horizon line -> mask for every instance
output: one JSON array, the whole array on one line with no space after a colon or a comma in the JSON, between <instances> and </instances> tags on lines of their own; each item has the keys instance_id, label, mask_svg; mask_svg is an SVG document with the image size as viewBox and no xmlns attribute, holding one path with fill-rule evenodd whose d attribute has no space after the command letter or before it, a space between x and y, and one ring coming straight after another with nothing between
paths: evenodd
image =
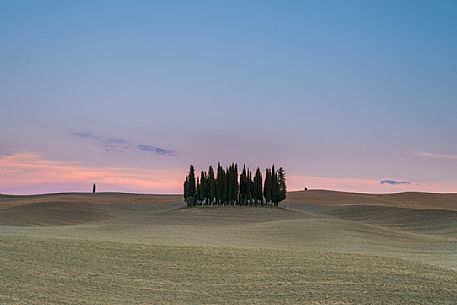
<instances>
[{"instance_id":1,"label":"horizon line","mask_svg":"<svg viewBox=\"0 0 457 305\"><path fill-rule=\"evenodd\" d=\"M183 196L183 193L152 193L132 192L112 191L98 192L94 193L90 192L70 192L56 192L42 193L20 194L0 193L0 197L5 196L18 196L16 197L25 196L33 196L56 195L70 195L72 194L77 195L88 194L86 195L109 194L114 194L137 195L142 195L165 196ZM287 191L287 193L310 192L317 191L321 191L341 193L351 194L370 195L386 195L405 194L409 193L430 194L457 194L457 192L437 192L415 191L404 191L400 192L380 193L359 192L347 191L328 189L310 189L306 190L299 190Z\"/></svg>"}]
</instances>

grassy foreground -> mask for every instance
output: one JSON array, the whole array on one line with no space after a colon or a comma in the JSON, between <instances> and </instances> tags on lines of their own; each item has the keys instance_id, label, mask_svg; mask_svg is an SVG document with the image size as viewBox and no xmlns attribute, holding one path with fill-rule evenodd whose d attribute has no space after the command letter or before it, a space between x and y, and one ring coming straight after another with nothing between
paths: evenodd
<instances>
[{"instance_id":1,"label":"grassy foreground","mask_svg":"<svg viewBox=\"0 0 457 305\"><path fill-rule=\"evenodd\" d=\"M57 205L48 197L21 205L21 201L1 200L0 224L0 304L276 304L454 304L457 299L457 211L428 213L423 211L373 207L346 207L321 210L303 207L304 212L269 208L210 208L176 209L181 203L169 197L148 202L146 198L129 200L129 195L101 194L97 196L75 195L69 199L61 196ZM59 216L60 225L52 216L52 212ZM385 215L399 215L396 219ZM46 213L37 213L44 208Z\"/></svg>"}]
</instances>

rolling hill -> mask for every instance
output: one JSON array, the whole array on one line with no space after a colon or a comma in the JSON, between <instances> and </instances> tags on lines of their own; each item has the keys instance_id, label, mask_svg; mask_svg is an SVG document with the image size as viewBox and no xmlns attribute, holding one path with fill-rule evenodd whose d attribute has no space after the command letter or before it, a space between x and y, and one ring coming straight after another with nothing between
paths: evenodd
<instances>
[{"instance_id":1,"label":"rolling hill","mask_svg":"<svg viewBox=\"0 0 457 305\"><path fill-rule=\"evenodd\" d=\"M56 194L49 194L25 196L20 196L4 195L0 196L0 225L58 225L79 224L107 219L122 213L125 208L133 209L135 206L137 210L143 206L149 206L159 209L165 204L176 203L180 206L181 197L176 195L152 195L117 193L99 193L95 194L81 193L60 193Z\"/></svg>"},{"instance_id":2,"label":"rolling hill","mask_svg":"<svg viewBox=\"0 0 457 305\"><path fill-rule=\"evenodd\" d=\"M457 193L429 193L411 192L388 194L378 194L356 193L322 190L309 190L305 191L288 192L286 203L305 203L314 205L325 206L354 205L369 205L388 206L404 208L425 209L440 209L457 211Z\"/></svg>"},{"instance_id":3,"label":"rolling hill","mask_svg":"<svg viewBox=\"0 0 457 305\"><path fill-rule=\"evenodd\" d=\"M180 196L103 193L97 194L53 194L30 196L0 196L0 304L184 304L221 303L254 304L455 304L457 296L457 212L452 209L452 195L440 200L441 195L402 194L386 195L352 194L325 191L289 192L290 199L283 205L287 208L209 207L186 209ZM407 201L409 208L397 207Z\"/></svg>"}]
</instances>

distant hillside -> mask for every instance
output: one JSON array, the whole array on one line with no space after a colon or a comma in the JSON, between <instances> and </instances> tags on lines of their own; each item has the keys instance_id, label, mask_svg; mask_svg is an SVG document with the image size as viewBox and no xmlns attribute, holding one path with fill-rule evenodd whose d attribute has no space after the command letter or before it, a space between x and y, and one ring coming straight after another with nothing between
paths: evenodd
<instances>
[{"instance_id":1,"label":"distant hillside","mask_svg":"<svg viewBox=\"0 0 457 305\"><path fill-rule=\"evenodd\" d=\"M119 213L119 210L127 207L154 206L158 208L163 204L177 204L177 206L182 206L182 197L177 195L154 195L138 194L116 193L99 193L95 194L87 193L60 193L56 194L49 194L22 196L6 195L0 195L0 225L53 225L80 224L95 221L99 221L110 218Z\"/></svg>"},{"instance_id":2,"label":"distant hillside","mask_svg":"<svg viewBox=\"0 0 457 305\"><path fill-rule=\"evenodd\" d=\"M122 215L131 210L178 208L184 206L182 195L158 195L115 193L62 193L58 194L49 194L25 196L0 195L0 225L41 225L80 224L88 222L99 221ZM385 219L396 215L396 219L401 216L400 222L405 221L404 217L413 217L407 211L368 209L362 206L379 206L418 209L448 210L457 211L457 194L415 193L376 194L351 193L323 190L312 190L308 191L289 192L284 206L291 209L322 213L331 215L346 219L354 219L372 222L379 218ZM431 216L436 222L456 223L455 215L414 212L415 221L422 221ZM407 224L412 221L408 218ZM348 208L341 209L344 205ZM333 207L339 207L335 211Z\"/></svg>"},{"instance_id":3,"label":"distant hillside","mask_svg":"<svg viewBox=\"0 0 457 305\"><path fill-rule=\"evenodd\" d=\"M45 203L60 202L71 202L75 203L82 202L86 203L110 205L129 204L153 204L174 202L182 200L182 195L164 195L146 194L124 193L98 193L94 194L90 193L49 193L51 194L29 195L0 195L0 209L20 205L47 202Z\"/></svg>"},{"instance_id":4,"label":"distant hillside","mask_svg":"<svg viewBox=\"0 0 457 305\"><path fill-rule=\"evenodd\" d=\"M302 203L326 206L353 205L370 205L389 206L406 208L425 209L441 209L457 211L457 193L429 193L411 192L388 194L377 194L355 193L321 190L311 190L305 191L288 192L285 203L289 205Z\"/></svg>"},{"instance_id":5,"label":"distant hillside","mask_svg":"<svg viewBox=\"0 0 457 305\"><path fill-rule=\"evenodd\" d=\"M321 215L326 215L348 220L357 221L384 226L391 228L400 228L404 230L409 230L413 232L430 233L440 234L438 235L457 238L457 211L441 209L423 209L403 208L387 206L353 205L341 206L331 208L321 211Z\"/></svg>"}]
</instances>

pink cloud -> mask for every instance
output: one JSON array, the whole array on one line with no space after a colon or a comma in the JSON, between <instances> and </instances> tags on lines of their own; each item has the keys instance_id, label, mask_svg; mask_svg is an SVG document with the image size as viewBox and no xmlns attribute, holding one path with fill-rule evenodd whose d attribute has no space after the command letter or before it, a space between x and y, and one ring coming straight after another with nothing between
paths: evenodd
<instances>
[{"instance_id":1,"label":"pink cloud","mask_svg":"<svg viewBox=\"0 0 457 305\"><path fill-rule=\"evenodd\" d=\"M445 154L441 154L426 152L420 152L415 154L416 157L432 159L449 160L457 160L457 155Z\"/></svg>"},{"instance_id":2,"label":"pink cloud","mask_svg":"<svg viewBox=\"0 0 457 305\"><path fill-rule=\"evenodd\" d=\"M112 191L158 193L180 193L183 177L186 173L181 169L162 169L158 170L152 169L113 167L96 167L85 165L79 162L65 161L55 161L43 159L39 154L31 152L23 152L0 157L0 192L7 193L35 193L69 191L89 191L93 182L97 183L99 191Z\"/></svg>"},{"instance_id":3,"label":"pink cloud","mask_svg":"<svg viewBox=\"0 0 457 305\"><path fill-rule=\"evenodd\" d=\"M96 182L98 191L154 193L182 193L182 185L187 169L178 168L162 169L150 169L126 167L103 167L89 166L81 162L67 161L56 161L44 159L40 154L32 152L23 152L0 157L0 193L23 194L54 192L84 192L91 191L92 183ZM356 192L379 193L388 193L408 191L441 192L457 192L457 186L442 182L415 183L398 185L380 184L381 180L346 177L342 178L296 175L287 175L288 190L302 190L306 187L310 189L324 189Z\"/></svg>"}]
</instances>

